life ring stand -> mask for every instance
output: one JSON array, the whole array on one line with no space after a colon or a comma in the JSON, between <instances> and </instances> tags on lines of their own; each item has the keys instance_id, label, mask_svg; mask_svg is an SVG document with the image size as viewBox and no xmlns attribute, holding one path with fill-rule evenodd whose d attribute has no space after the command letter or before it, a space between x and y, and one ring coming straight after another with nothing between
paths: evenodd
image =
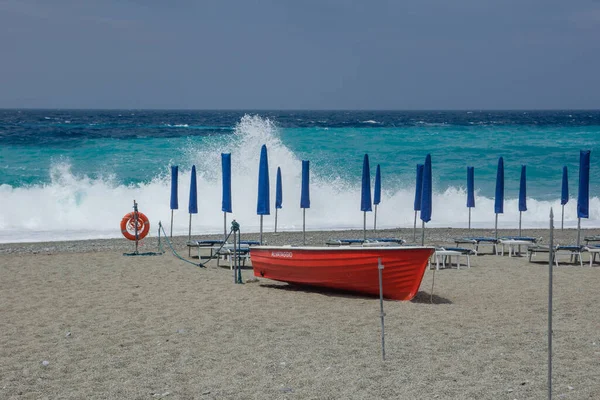
<instances>
[{"instance_id":1,"label":"life ring stand","mask_svg":"<svg viewBox=\"0 0 600 400\"><path fill-rule=\"evenodd\" d=\"M134 241L136 240L140 240L146 237L149 232L150 228L149 220L144 214L140 212L135 211L127 214L122 218L120 225L121 231L123 235L126 239ZM136 213L137 215L137 230L138 234L136 239L135 235L136 227Z\"/></svg>"}]
</instances>

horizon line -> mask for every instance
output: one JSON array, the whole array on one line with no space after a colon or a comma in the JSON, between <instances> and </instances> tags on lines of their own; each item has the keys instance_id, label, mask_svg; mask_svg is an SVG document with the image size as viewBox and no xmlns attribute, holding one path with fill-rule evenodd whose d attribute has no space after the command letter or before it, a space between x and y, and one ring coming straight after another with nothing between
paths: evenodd
<instances>
[{"instance_id":1,"label":"horizon line","mask_svg":"<svg viewBox=\"0 0 600 400\"><path fill-rule=\"evenodd\" d=\"M599 112L600 108L541 108L537 109L531 108L463 108L452 109L436 108L410 109L388 109L384 108L378 109L354 109L334 108L330 109L324 108L320 109L302 108L283 108L279 109L275 108L76 108L62 107L56 108L34 107L0 107L1 111L55 111L59 110L66 111L120 111L124 110L131 111L235 111L239 112L246 111L285 111L289 112L300 111L304 112L308 111L333 112L512 112L531 112L554 111L562 111Z\"/></svg>"}]
</instances>

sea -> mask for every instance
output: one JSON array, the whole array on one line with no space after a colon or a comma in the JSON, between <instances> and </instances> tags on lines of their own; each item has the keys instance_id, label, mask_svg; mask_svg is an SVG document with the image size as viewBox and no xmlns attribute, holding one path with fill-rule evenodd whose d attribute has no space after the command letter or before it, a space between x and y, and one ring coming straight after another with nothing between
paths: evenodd
<instances>
[{"instance_id":1,"label":"sea","mask_svg":"<svg viewBox=\"0 0 600 400\"><path fill-rule=\"evenodd\" d=\"M564 227L576 228L580 151L591 150L589 218L580 220L582 228L600 228L600 168L596 159L600 142L600 111L571 110L549 111L294 111L234 110L212 111L106 110L16 110L0 109L0 243L122 238L119 225L123 216L132 211L134 200L151 222L151 236L157 236L159 221L173 235L188 235L190 224L193 236L223 232L224 219L238 221L242 233L259 231L260 221L257 210L259 156L262 145L267 145L271 195L271 214L263 216L263 230L271 233L275 228L275 181L278 166L282 174L283 204L277 211L277 231L301 231L305 213L306 230L362 229L361 179L364 154L369 154L372 191L376 167L380 165L382 194L377 209L377 228L413 228L416 168L430 153L432 161L433 197L432 216L426 227L467 228L469 216L466 200L467 166L474 166L475 207L471 209L471 225L475 228L493 228L495 223L494 202L498 159L503 156L505 172L504 212L498 215L499 228L518 229L520 219L524 229L548 227L550 210L554 212L555 226L561 223L563 208L560 202L563 166L568 166L569 200L564 207ZM222 213L221 153L232 154L232 213ZM301 160L310 160L310 209L300 209ZM188 213L192 165L197 169L198 213ZM527 211L520 212L518 206L521 166L526 165ZM171 210L171 165L178 166L178 208ZM375 211L366 213L368 229L375 228Z\"/></svg>"}]
</instances>

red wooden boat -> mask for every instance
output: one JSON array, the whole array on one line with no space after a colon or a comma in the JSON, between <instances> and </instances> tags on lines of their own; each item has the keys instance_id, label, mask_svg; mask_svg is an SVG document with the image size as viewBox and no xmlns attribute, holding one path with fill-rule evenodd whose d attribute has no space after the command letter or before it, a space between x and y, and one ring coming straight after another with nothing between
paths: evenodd
<instances>
[{"instance_id":1,"label":"red wooden boat","mask_svg":"<svg viewBox=\"0 0 600 400\"><path fill-rule=\"evenodd\" d=\"M379 296L378 258L384 266L382 274L384 298L399 300L410 300L416 295L422 280L429 258L434 251L434 247L382 246L372 247L352 246L329 247L256 246L250 248L250 256L255 276L296 284L324 287Z\"/></svg>"}]
</instances>

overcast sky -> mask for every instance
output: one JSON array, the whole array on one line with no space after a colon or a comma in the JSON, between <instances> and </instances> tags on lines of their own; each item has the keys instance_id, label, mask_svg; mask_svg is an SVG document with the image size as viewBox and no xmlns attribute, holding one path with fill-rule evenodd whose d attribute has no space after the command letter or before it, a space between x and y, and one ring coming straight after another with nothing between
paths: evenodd
<instances>
[{"instance_id":1,"label":"overcast sky","mask_svg":"<svg viewBox=\"0 0 600 400\"><path fill-rule=\"evenodd\" d=\"M161 0L0 0L0 108L165 108L188 109L497 109L600 108L600 0Z\"/></svg>"}]
</instances>

